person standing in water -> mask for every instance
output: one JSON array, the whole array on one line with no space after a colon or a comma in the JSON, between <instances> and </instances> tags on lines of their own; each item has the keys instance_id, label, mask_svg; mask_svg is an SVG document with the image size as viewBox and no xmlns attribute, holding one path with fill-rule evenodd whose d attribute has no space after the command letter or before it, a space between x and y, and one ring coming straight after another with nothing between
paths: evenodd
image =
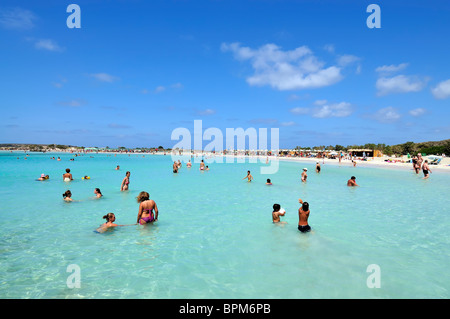
<instances>
[{"instance_id":1,"label":"person standing in water","mask_svg":"<svg viewBox=\"0 0 450 319\"><path fill-rule=\"evenodd\" d=\"M316 162L316 172L319 173L320 173L321 167L319 162Z\"/></svg>"},{"instance_id":2,"label":"person standing in water","mask_svg":"<svg viewBox=\"0 0 450 319\"><path fill-rule=\"evenodd\" d=\"M353 176L347 181L347 186L359 186L356 182L356 178L357 177Z\"/></svg>"},{"instance_id":3,"label":"person standing in water","mask_svg":"<svg viewBox=\"0 0 450 319\"><path fill-rule=\"evenodd\" d=\"M177 163L175 162L177 161L174 161L173 166L173 173L178 173L178 168L179 168Z\"/></svg>"},{"instance_id":4,"label":"person standing in water","mask_svg":"<svg viewBox=\"0 0 450 319\"><path fill-rule=\"evenodd\" d=\"M253 178L249 170L247 173L247 176L242 179L246 179L247 177L248 181L249 182L250 182L254 179Z\"/></svg>"},{"instance_id":5,"label":"person standing in water","mask_svg":"<svg viewBox=\"0 0 450 319\"><path fill-rule=\"evenodd\" d=\"M68 182L68 181L72 181L73 179L71 172L70 174L70 169L68 168L67 167L66 172L67 173L63 174L63 181Z\"/></svg>"},{"instance_id":6,"label":"person standing in water","mask_svg":"<svg viewBox=\"0 0 450 319\"><path fill-rule=\"evenodd\" d=\"M309 205L307 202L303 202L302 199L299 199L299 203L303 205L298 209L299 217L298 230L302 232L308 232L312 229L311 228L308 223L309 213L310 215Z\"/></svg>"},{"instance_id":7,"label":"person standing in water","mask_svg":"<svg viewBox=\"0 0 450 319\"><path fill-rule=\"evenodd\" d=\"M202 158L200 165L200 170L204 170L205 168L204 160Z\"/></svg>"},{"instance_id":8,"label":"person standing in water","mask_svg":"<svg viewBox=\"0 0 450 319\"><path fill-rule=\"evenodd\" d=\"M137 217L137 222L141 225L143 225L157 221L158 217L158 209L156 204L154 200L149 199L149 193L143 191L138 195L137 200L138 204L139 202L139 209Z\"/></svg>"},{"instance_id":9,"label":"person standing in water","mask_svg":"<svg viewBox=\"0 0 450 319\"><path fill-rule=\"evenodd\" d=\"M306 182L307 178L307 168L304 168L302 173L301 176L301 180L302 182Z\"/></svg>"},{"instance_id":10,"label":"person standing in water","mask_svg":"<svg viewBox=\"0 0 450 319\"><path fill-rule=\"evenodd\" d=\"M282 207L278 204L274 204L273 206L273 210L272 215L273 223L287 223L285 222L281 222L280 217L281 216L285 216L285 210L281 208Z\"/></svg>"},{"instance_id":11,"label":"person standing in water","mask_svg":"<svg viewBox=\"0 0 450 319\"><path fill-rule=\"evenodd\" d=\"M122 182L121 187L121 191L125 191L129 189L130 178L130 174L132 174L128 171L127 170L126 175Z\"/></svg>"},{"instance_id":12,"label":"person standing in water","mask_svg":"<svg viewBox=\"0 0 450 319\"><path fill-rule=\"evenodd\" d=\"M431 169L430 169L428 164L428 160L425 160L425 161L422 167L423 172L424 176L423 180L424 179L425 179L429 178L429 173L432 173Z\"/></svg>"}]
</instances>

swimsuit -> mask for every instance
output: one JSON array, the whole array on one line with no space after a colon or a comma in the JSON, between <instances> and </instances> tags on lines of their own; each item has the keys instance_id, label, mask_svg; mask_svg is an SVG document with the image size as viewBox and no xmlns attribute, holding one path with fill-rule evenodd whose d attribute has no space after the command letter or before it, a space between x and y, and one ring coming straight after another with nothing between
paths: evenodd
<instances>
[{"instance_id":1,"label":"swimsuit","mask_svg":"<svg viewBox=\"0 0 450 319\"><path fill-rule=\"evenodd\" d=\"M304 232L309 232L311 229L312 228L308 225L299 225L298 228L299 231Z\"/></svg>"},{"instance_id":2,"label":"swimsuit","mask_svg":"<svg viewBox=\"0 0 450 319\"><path fill-rule=\"evenodd\" d=\"M153 213L154 212L150 209L144 209L144 211L148 211L150 215L151 216L144 217L139 220L142 221L140 220L144 221L145 223L149 223L155 221Z\"/></svg>"}]
</instances>

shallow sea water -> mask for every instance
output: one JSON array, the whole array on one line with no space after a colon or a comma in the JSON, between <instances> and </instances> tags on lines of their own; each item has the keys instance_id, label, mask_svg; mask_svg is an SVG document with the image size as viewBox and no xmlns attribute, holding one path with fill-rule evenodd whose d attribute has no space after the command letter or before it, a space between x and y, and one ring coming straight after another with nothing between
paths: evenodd
<instances>
[{"instance_id":1,"label":"shallow sea water","mask_svg":"<svg viewBox=\"0 0 450 319\"><path fill-rule=\"evenodd\" d=\"M208 163L211 171L201 172L197 163L189 170L184 162L179 174L172 174L172 157L159 155L116 155L96 154L80 156L71 161L72 154L32 154L24 161L25 154L2 152L0 158L0 298L7 298L246 298L288 298L450 298L450 277L448 273L450 238L448 229L450 224L450 173L435 171L427 181L408 170L345 166L325 162L320 174L314 173L315 164L280 161L278 173L271 175L261 175L260 170L266 163ZM156 202L160 211L158 223L146 226L124 226L102 234L93 231L103 222L102 216L109 212L115 212L117 224L135 224L138 210L136 196L145 189ZM311 212L309 222L313 232L304 234L297 231L299 198L309 202ZM80 266L81 288L69 288L67 267L74 264ZM369 288L367 267L373 264L379 265L381 288ZM273 203L279 203L288 213L281 219L288 224L272 224L271 215ZM120 185L126 171L131 171L130 191L120 193ZM71 183L62 182L62 173L69 167L75 179ZM76 202L65 204L61 194L69 188ZM350 188L346 186L347 179L354 174L360 187ZM301 184L300 175L302 167L308 167L308 182ZM41 173L50 174L50 180L43 182L36 181ZM247 170L251 170L254 180L251 184L244 180ZM105 197L96 200L93 193L97 186ZM60 156L62 161L50 160L51 156ZM264 185L267 178L272 180L273 186ZM91 180L81 180L83 175L89 175Z\"/></svg>"}]
</instances>

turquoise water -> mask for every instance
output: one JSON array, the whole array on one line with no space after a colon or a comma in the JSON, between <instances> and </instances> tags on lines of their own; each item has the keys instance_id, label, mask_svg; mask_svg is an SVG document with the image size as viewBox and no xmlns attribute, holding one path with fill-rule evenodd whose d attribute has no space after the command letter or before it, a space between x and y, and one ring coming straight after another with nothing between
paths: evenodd
<instances>
[{"instance_id":1,"label":"turquoise water","mask_svg":"<svg viewBox=\"0 0 450 319\"><path fill-rule=\"evenodd\" d=\"M320 175L314 172L314 163L280 162L279 171L273 175L261 175L259 169L265 163L211 163L209 172L199 172L197 163L189 170L184 164L179 174L172 174L172 160L170 156L115 155L97 154L78 157L72 163L70 154L31 154L26 161L24 153L0 153L0 298L294 298L450 298L449 253L450 173L435 171L427 181L410 171L325 164ZM101 234L93 232L103 221L101 216L114 211L117 224L134 224L139 208L135 198L144 189L157 203L160 213L158 223L147 226L126 226ZM297 231L299 198L309 202L311 233L303 234ZM65 282L71 274L66 268L73 264L78 265L81 272L81 288L69 288ZM366 283L369 274L366 270L371 263L380 266L380 288L369 288ZM281 219L288 224L275 225L270 221L273 203L279 203L288 213ZM129 192L120 192L120 185L126 171L131 171ZM69 183L61 181L65 168L70 168L75 180ZM347 188L346 181L352 175L356 175L359 188ZM68 189L72 191L74 203L64 203L62 193ZM302 167L308 167L308 183L299 182ZM94 187L100 188L105 197L94 200ZM50 180L43 182L35 181L41 173L50 174ZM250 169L255 181L249 184L243 179ZM266 178L272 178L273 186L264 185ZM51 160L50 156L60 156L62 161ZM91 180L81 180L83 175L89 175Z\"/></svg>"}]
</instances>

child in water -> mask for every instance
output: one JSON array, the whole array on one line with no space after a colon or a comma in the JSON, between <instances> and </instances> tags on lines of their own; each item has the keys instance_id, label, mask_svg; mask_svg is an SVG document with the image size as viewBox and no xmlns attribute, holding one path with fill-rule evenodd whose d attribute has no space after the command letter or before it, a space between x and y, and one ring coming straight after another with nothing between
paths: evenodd
<instances>
[{"instance_id":1,"label":"child in water","mask_svg":"<svg viewBox=\"0 0 450 319\"><path fill-rule=\"evenodd\" d=\"M285 210L281 208L282 207L278 204L274 204L273 206L273 210L272 215L273 223L279 223L284 224L287 222L281 222L280 217L281 216L285 216Z\"/></svg>"},{"instance_id":2,"label":"child in water","mask_svg":"<svg viewBox=\"0 0 450 319\"><path fill-rule=\"evenodd\" d=\"M108 214L103 216L103 219L106 219L106 222L99 227L96 231L97 232L102 233L108 230L108 229L112 229L112 227L115 227L120 226L114 223L115 219L116 219L114 213L108 213Z\"/></svg>"}]
</instances>

